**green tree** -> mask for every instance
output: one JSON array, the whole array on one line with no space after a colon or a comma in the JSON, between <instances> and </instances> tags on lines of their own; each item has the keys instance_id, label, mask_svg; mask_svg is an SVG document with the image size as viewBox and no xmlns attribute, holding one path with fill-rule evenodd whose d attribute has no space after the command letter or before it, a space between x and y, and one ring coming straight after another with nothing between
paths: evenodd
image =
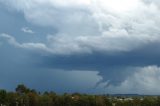
<instances>
[{"instance_id":1,"label":"green tree","mask_svg":"<svg viewBox=\"0 0 160 106\"><path fill-rule=\"evenodd\" d=\"M15 90L16 92L20 94L24 94L30 92L30 89L25 86L26 85L21 84L17 86Z\"/></svg>"},{"instance_id":2,"label":"green tree","mask_svg":"<svg viewBox=\"0 0 160 106\"><path fill-rule=\"evenodd\" d=\"M7 100L6 101L7 97L7 93L6 90L0 90L0 105L3 104L5 104Z\"/></svg>"},{"instance_id":3,"label":"green tree","mask_svg":"<svg viewBox=\"0 0 160 106\"><path fill-rule=\"evenodd\" d=\"M39 106L38 104L39 100L38 102L38 96L34 93L31 92L27 94L29 106Z\"/></svg>"}]
</instances>

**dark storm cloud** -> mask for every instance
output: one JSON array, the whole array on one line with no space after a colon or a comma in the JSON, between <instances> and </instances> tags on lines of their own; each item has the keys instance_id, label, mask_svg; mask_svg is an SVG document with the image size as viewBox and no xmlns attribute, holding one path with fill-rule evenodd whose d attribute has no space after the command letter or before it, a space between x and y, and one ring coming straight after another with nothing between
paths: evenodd
<instances>
[{"instance_id":1,"label":"dark storm cloud","mask_svg":"<svg viewBox=\"0 0 160 106\"><path fill-rule=\"evenodd\" d=\"M54 89L59 92L70 91L85 91L90 87L94 89L94 92L99 92L107 86L107 91L112 92L110 93L125 91L130 93L133 88L135 88L135 92L140 92L143 87L145 93L160 93L157 89L159 80L160 70L159 66L160 64L160 57L159 36L160 38L159 3L157 0L130 0L130 2L123 0L121 5L115 5L117 4L116 0L93 0L77 0L76 2L71 0L66 1L66 0L48 0L30 0L26 1L16 0L15 1L9 0L0 0L0 69L0 87L12 89L15 84L24 83L34 88L39 88L40 91ZM151 86L145 83L149 83L150 81L153 82ZM80 86L87 86L84 89ZM93 87L97 82L97 87ZM135 84L139 84L136 89ZM51 86L54 83L56 87ZM128 3L128 6L123 4ZM102 86L102 88L96 88ZM144 88L149 88L149 90Z\"/></svg>"},{"instance_id":2,"label":"dark storm cloud","mask_svg":"<svg viewBox=\"0 0 160 106\"><path fill-rule=\"evenodd\" d=\"M155 44L148 45L142 48L138 49L134 51L128 52L120 52L115 54L117 55L111 54L95 53L91 55L81 55L61 56L57 55L51 56L43 56L37 57L40 59L35 59L39 61L40 62L36 65L39 67L53 68L69 70L96 70L94 71L98 70L100 72L99 74L104 78L103 80L104 82L110 80L110 84L119 84L124 81L129 74L133 74L134 72L134 70L128 68L133 67L144 67L150 65L160 65L160 60L156 58L160 58L160 50L159 43L155 43Z\"/></svg>"}]
</instances>

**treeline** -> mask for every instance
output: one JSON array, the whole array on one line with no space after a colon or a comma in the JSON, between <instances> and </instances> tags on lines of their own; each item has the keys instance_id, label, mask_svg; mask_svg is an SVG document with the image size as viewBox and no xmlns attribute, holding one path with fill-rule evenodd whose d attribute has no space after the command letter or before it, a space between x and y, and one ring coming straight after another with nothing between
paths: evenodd
<instances>
[{"instance_id":1,"label":"treeline","mask_svg":"<svg viewBox=\"0 0 160 106\"><path fill-rule=\"evenodd\" d=\"M127 100L126 98L108 96L104 95L91 95L75 93L73 94L68 94L66 93L62 95L57 95L56 93L52 92L46 92L42 93L35 91L37 90L27 88L25 85L18 85L15 90L15 92L8 92L5 90L0 90L0 106L160 106L160 97L142 97L144 98L136 97Z\"/></svg>"},{"instance_id":2,"label":"treeline","mask_svg":"<svg viewBox=\"0 0 160 106\"><path fill-rule=\"evenodd\" d=\"M76 93L72 94L68 94L66 93L62 95L57 95L56 93L52 92L48 92L40 93L35 90L32 90L23 85L18 85L14 92L7 92L4 90L0 90L0 106L112 106L111 102L109 100L106 96L97 96L81 94Z\"/></svg>"}]
</instances>

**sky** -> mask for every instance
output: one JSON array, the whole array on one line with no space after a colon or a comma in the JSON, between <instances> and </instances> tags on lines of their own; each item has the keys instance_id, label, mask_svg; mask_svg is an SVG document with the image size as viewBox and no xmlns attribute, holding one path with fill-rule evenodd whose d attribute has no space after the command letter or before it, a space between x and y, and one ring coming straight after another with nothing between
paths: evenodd
<instances>
[{"instance_id":1,"label":"sky","mask_svg":"<svg viewBox=\"0 0 160 106\"><path fill-rule=\"evenodd\" d=\"M29 87L41 91L54 91L58 93L64 93L66 92L71 93L75 92L97 94L139 94L160 95L160 25L160 0L0 0L0 88L12 91L19 84L24 84Z\"/></svg>"}]
</instances>

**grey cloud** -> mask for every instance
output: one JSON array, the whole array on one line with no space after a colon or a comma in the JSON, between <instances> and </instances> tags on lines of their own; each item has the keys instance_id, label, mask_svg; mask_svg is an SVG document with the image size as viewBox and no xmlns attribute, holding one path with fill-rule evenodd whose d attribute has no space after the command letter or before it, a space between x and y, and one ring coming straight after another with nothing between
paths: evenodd
<instances>
[{"instance_id":1,"label":"grey cloud","mask_svg":"<svg viewBox=\"0 0 160 106\"><path fill-rule=\"evenodd\" d=\"M29 22L35 25L41 26L45 28L48 27L57 31L54 34L46 35L42 42L36 42L26 41L26 43L22 42L22 43L11 35L5 34L1 34L0 37L6 40L12 45L18 48L22 48L26 50L32 50L39 53L46 54L48 55L42 55L31 56L32 60L36 61L35 67L43 68L48 69L58 69L67 71L74 70L87 70L100 71L95 75L99 77L102 76L100 80L96 80L97 85L97 89L102 90L106 87L108 92L114 92L112 93L122 92L127 93L124 91L131 92L135 84L139 85L133 93L137 92L141 92L141 89L144 89L144 93L155 93L159 93L155 86L159 82L159 77L154 74L149 75L152 70L159 76L159 69L160 61L158 60L160 51L159 47L160 27L159 2L156 0L138 0L138 6L132 10L123 12L122 13L113 11L105 7L105 2L103 6L103 0L97 0L86 2L79 0L75 2L71 0L68 1L64 0L29 0L25 1L17 0L0 0L0 3L4 4L8 8L14 9L24 14L25 19ZM150 82L146 79L150 79L156 82L148 86ZM156 92L150 92L152 88ZM145 81L139 79L143 78ZM43 74L44 72L40 73Z\"/></svg>"},{"instance_id":2,"label":"grey cloud","mask_svg":"<svg viewBox=\"0 0 160 106\"><path fill-rule=\"evenodd\" d=\"M46 44L51 51L55 54L65 54L65 51L67 51L66 54L87 53L91 53L97 51L103 52L103 51L107 52L114 51L114 52L121 51L131 51L145 45L155 42L159 42L159 34L160 28L159 30L160 25L159 18L159 9L156 4L151 4L149 5L144 3L140 0L137 0L139 6L130 12L119 13L113 12L115 11L110 12L105 6L101 6L103 2L96 1L97 5L95 2L88 0L88 3L84 2L80 0L78 5L71 0L70 4L63 0L59 3L57 0L53 1L48 0L46 1L39 1L35 0L29 1L22 1L16 0L14 3L10 0L7 1L1 0L1 3L4 3L10 5L14 8L24 13L27 20L32 23L44 26L49 26L57 29L58 31L56 35L51 35L47 38L49 42ZM78 6L73 6L76 4Z\"/></svg>"},{"instance_id":3,"label":"grey cloud","mask_svg":"<svg viewBox=\"0 0 160 106\"><path fill-rule=\"evenodd\" d=\"M130 75L118 86L112 86L112 85L107 88L109 92L110 91L113 91L113 93L119 93L117 92L126 93L132 93L145 94L149 94L153 95L154 94L156 95L160 93L159 86L160 88L159 84L160 78L160 68L157 66L147 66L143 67L133 67L133 69L135 72L134 74Z\"/></svg>"},{"instance_id":4,"label":"grey cloud","mask_svg":"<svg viewBox=\"0 0 160 106\"><path fill-rule=\"evenodd\" d=\"M54 56L52 53L57 54L55 53L60 51L53 49L54 51L48 47L44 44L34 43L23 43L21 44L16 41L12 36L5 34L1 34L0 38L1 37L5 38L10 44L15 46L15 47L32 50L37 50L42 52L43 55L47 50L48 54L49 55L37 57L41 59L39 60L38 58L38 67L44 68L52 68L70 70L98 70L100 75L104 78L98 82L97 85L98 86L103 83L107 81L108 81L107 85L105 86L112 85L119 85L130 75L134 73L134 70L133 70L128 67L147 66L145 65L155 64L159 65L160 61L156 60L159 56L160 58L158 48L159 43L151 44L153 45L148 45L145 47L141 48L138 50L130 52L131 51L121 52L117 52L116 54L112 53L104 54L81 55L69 56L62 56L58 55ZM71 48L67 48L65 53L65 55L67 51ZM119 77L116 77L118 73ZM72 45L69 47L73 48ZM148 52L151 51L153 52ZM51 54L49 53L52 52Z\"/></svg>"},{"instance_id":5,"label":"grey cloud","mask_svg":"<svg viewBox=\"0 0 160 106\"><path fill-rule=\"evenodd\" d=\"M16 41L16 40L13 36L6 34L1 34L0 37L5 39L6 41L7 39L7 42L16 47L24 49L32 50L37 51L35 50L42 51L47 51L45 52L50 51L46 46L45 44L41 43L30 43L32 42L28 43L22 43L22 44Z\"/></svg>"},{"instance_id":6,"label":"grey cloud","mask_svg":"<svg viewBox=\"0 0 160 106\"><path fill-rule=\"evenodd\" d=\"M53 55L38 57L42 59L41 60L37 66L40 67L53 68L62 69L73 70L77 69L82 70L97 70L99 71L99 75L100 75L104 78L98 83L102 83L105 82L109 80L108 84L114 85L118 85L122 83L128 76L133 74L135 71L131 68L129 67L144 67L150 65L160 65L160 60L156 58L160 58L160 54L159 56L160 51L159 47L159 43L151 44L153 45L148 45L144 47L137 50L132 51L128 52L117 52L116 54L112 53L111 54L101 53L97 53L90 55L81 55L61 56L55 56Z\"/></svg>"},{"instance_id":7,"label":"grey cloud","mask_svg":"<svg viewBox=\"0 0 160 106\"><path fill-rule=\"evenodd\" d=\"M39 52L43 54L61 54L65 55L70 54L70 53L75 52L79 53L80 51L84 52L83 49L77 46L72 43L73 44L68 44L67 46L63 45L62 46L64 47L59 47L58 45L58 49L56 45L53 45L56 47L51 47L49 43L49 45L47 45L43 43L28 42L26 43L20 43L12 36L4 33L0 35L0 37L5 39L8 43L15 47L21 48L24 49L31 50L37 52ZM85 50L88 52L89 52L87 49ZM64 39L60 40L63 41L63 40ZM68 52L66 51L69 50ZM72 50L73 48L73 51Z\"/></svg>"}]
</instances>

